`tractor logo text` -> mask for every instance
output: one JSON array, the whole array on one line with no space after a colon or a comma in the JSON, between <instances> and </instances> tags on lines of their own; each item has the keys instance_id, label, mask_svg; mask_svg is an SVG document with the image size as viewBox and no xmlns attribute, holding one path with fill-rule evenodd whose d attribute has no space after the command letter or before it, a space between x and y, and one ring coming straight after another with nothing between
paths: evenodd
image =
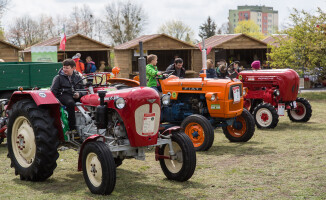
<instances>
[{"instance_id":1,"label":"tractor logo text","mask_svg":"<svg viewBox=\"0 0 326 200\"><path fill-rule=\"evenodd\" d=\"M117 99L120 97L118 96L113 96L109 97L105 97L104 100L104 101L108 101ZM100 97L98 100L100 101Z\"/></svg>"},{"instance_id":2,"label":"tractor logo text","mask_svg":"<svg viewBox=\"0 0 326 200\"><path fill-rule=\"evenodd\" d=\"M183 87L182 90L186 90L197 91L202 91L202 88L195 88L187 87Z\"/></svg>"},{"instance_id":3,"label":"tractor logo text","mask_svg":"<svg viewBox=\"0 0 326 200\"><path fill-rule=\"evenodd\" d=\"M39 92L39 96L43 98L45 98L47 95L45 93L41 92L40 94Z\"/></svg>"}]
</instances>

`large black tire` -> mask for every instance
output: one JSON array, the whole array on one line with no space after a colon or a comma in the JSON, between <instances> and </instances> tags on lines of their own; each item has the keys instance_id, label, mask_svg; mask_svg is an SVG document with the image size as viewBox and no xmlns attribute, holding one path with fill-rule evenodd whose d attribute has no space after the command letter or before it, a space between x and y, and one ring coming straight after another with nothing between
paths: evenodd
<instances>
[{"instance_id":1,"label":"large black tire","mask_svg":"<svg viewBox=\"0 0 326 200\"><path fill-rule=\"evenodd\" d=\"M194 147L190 139L186 134L182 132L174 133L171 135L173 149L177 157L176 160L165 159L161 159L160 162L161 167L165 175L168 179L182 182L187 180L191 178L195 170L196 166L196 152ZM170 156L169 152L170 148L168 144L164 144L159 150L159 155Z\"/></svg>"},{"instance_id":2,"label":"large black tire","mask_svg":"<svg viewBox=\"0 0 326 200\"><path fill-rule=\"evenodd\" d=\"M194 146L196 151L205 151L209 149L212 145L214 141L214 130L211 124L210 123L204 116L196 114L194 114L187 117L187 118L182 121L181 126L184 130L187 136L188 135L192 142Z\"/></svg>"},{"instance_id":3,"label":"large black tire","mask_svg":"<svg viewBox=\"0 0 326 200\"><path fill-rule=\"evenodd\" d=\"M116 166L111 152L109 148L105 143L98 141L92 142L86 144L82 153L82 163L83 175L86 183L90 191L95 194L108 195L112 193L115 187L116 181Z\"/></svg>"},{"instance_id":4,"label":"large black tire","mask_svg":"<svg viewBox=\"0 0 326 200\"><path fill-rule=\"evenodd\" d=\"M253 113L256 125L257 125L257 128L264 129L268 129L275 128L277 125L279 120L279 116L276 110L271 104L265 103L261 103L254 109L254 113Z\"/></svg>"},{"instance_id":5,"label":"large black tire","mask_svg":"<svg viewBox=\"0 0 326 200\"><path fill-rule=\"evenodd\" d=\"M309 101L304 98L297 98L296 100L297 108L292 110L288 110L288 115L291 121L296 122L308 122L312 115L312 109L310 104Z\"/></svg>"},{"instance_id":6,"label":"large black tire","mask_svg":"<svg viewBox=\"0 0 326 200\"><path fill-rule=\"evenodd\" d=\"M0 140L0 145L4 140L4 138L1 137Z\"/></svg>"},{"instance_id":7,"label":"large black tire","mask_svg":"<svg viewBox=\"0 0 326 200\"><path fill-rule=\"evenodd\" d=\"M243 109L243 111L241 115L236 118L235 122L231 125L226 127L222 127L224 135L228 138L230 142L246 142L250 140L254 134L255 130L255 121L253 117L247 109Z\"/></svg>"},{"instance_id":8,"label":"large black tire","mask_svg":"<svg viewBox=\"0 0 326 200\"><path fill-rule=\"evenodd\" d=\"M31 100L21 100L13 105L9 119L7 136L8 150L8 154L11 161L11 167L15 167L15 174L20 176L21 180L40 181L45 180L52 175L54 170L57 166L56 161L59 156L57 149L59 144L56 127L55 129L53 118L49 115L48 111L40 108Z\"/></svg>"}]
</instances>

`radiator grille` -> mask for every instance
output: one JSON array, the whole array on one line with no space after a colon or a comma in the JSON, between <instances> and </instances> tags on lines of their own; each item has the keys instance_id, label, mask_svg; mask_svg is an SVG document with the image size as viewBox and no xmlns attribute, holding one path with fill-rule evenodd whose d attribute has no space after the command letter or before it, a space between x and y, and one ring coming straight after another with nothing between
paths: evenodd
<instances>
[{"instance_id":1,"label":"radiator grille","mask_svg":"<svg viewBox=\"0 0 326 200\"><path fill-rule=\"evenodd\" d=\"M139 107L135 110L135 118L136 132L140 135L142 136L143 121L144 115L145 113L149 113L150 109L150 104L145 104ZM160 107L158 104L154 103L153 105L152 103L152 113L155 113L155 120L154 133L158 133L157 132L159 128L160 116Z\"/></svg>"}]
</instances>

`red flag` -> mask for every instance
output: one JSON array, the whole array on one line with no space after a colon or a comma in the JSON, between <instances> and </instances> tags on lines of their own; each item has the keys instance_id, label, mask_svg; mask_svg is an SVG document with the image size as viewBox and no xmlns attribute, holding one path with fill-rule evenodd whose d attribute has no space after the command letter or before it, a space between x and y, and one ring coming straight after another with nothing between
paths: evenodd
<instances>
[{"instance_id":1,"label":"red flag","mask_svg":"<svg viewBox=\"0 0 326 200\"><path fill-rule=\"evenodd\" d=\"M206 54L208 55L212 49L212 47L208 47Z\"/></svg>"},{"instance_id":2,"label":"red flag","mask_svg":"<svg viewBox=\"0 0 326 200\"><path fill-rule=\"evenodd\" d=\"M60 45L59 49L65 51L66 41L65 27L64 25L62 31L61 36Z\"/></svg>"}]
</instances>

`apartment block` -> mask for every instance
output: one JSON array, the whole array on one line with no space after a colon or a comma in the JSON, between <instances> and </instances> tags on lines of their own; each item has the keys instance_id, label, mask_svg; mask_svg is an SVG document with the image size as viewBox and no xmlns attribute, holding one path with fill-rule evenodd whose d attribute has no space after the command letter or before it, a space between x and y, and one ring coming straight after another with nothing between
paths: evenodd
<instances>
[{"instance_id":1,"label":"apartment block","mask_svg":"<svg viewBox=\"0 0 326 200\"><path fill-rule=\"evenodd\" d=\"M278 30L278 11L274 10L273 11L273 7L259 6L250 6L244 5L246 6L238 6L236 10L229 10L229 29L230 33L234 33L234 30L238 23L245 20L251 20L255 22L259 27L261 32L266 35L269 34L273 34L277 32Z\"/></svg>"}]
</instances>

